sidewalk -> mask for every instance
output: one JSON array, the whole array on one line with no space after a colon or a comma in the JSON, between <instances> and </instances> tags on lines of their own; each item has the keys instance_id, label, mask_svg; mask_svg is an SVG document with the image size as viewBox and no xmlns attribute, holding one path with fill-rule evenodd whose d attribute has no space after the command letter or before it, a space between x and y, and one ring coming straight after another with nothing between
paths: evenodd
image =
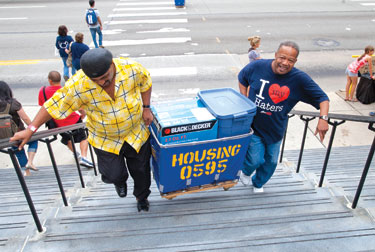
<instances>
[{"instance_id":1,"label":"sidewalk","mask_svg":"<svg viewBox=\"0 0 375 252\"><path fill-rule=\"evenodd\" d=\"M337 128L335 139L333 146L336 147L354 146L365 145L371 145L373 138L373 132L369 131L367 124L354 122L347 122ZM336 93L332 92L328 94L330 101L330 113L337 113L357 115L367 115L371 111L375 111L375 104L366 105L356 102L345 102L340 91ZM288 150L299 149L301 144L302 137L304 126L304 122L299 117L295 116L290 119L286 144L284 149ZM54 156L58 165L74 164L74 158L71 152L57 139L52 145L54 153L59 155ZM314 134L317 121L316 119L310 122L305 145L305 149L321 148L328 145L330 131L327 135L323 143L323 145ZM38 152L35 159L35 166L50 166L51 164L46 145L40 142ZM25 106L24 108L27 114L32 118L33 118L40 108L37 106ZM295 108L295 110L312 111L317 111L312 106L300 103ZM12 167L10 159L4 156L0 162L0 168L7 168ZM79 149L79 144L75 146Z\"/></svg>"},{"instance_id":2,"label":"sidewalk","mask_svg":"<svg viewBox=\"0 0 375 252\"><path fill-rule=\"evenodd\" d=\"M374 134L368 130L366 124L347 122L337 128L334 146L353 146L349 148L333 149L323 188L316 188L326 150L322 148L329 140L329 132L323 144L314 135L317 119L311 121L306 141L303 162L299 173L295 172L304 124L297 116L290 119L286 144L285 161L279 165L274 176L265 187L265 194L253 194L251 188L239 184L228 191L216 189L181 196L171 201L161 198L154 180L151 189L150 200L152 207L148 213L136 212L136 202L133 196L119 199L112 186L102 182L100 176L93 176L93 169L83 169L86 188L82 188L79 182L76 169L73 157L69 150L57 140L52 145L67 196L69 206L63 206L53 173L46 145L40 142L35 164L43 169L26 179L44 229L42 233L37 232L10 161L4 154L0 162L0 170L3 198L0 211L3 230L0 237L0 246L5 251L68 251L73 247L75 251L201 251L205 250L246 251L253 250L264 251L366 251L374 247L375 241L374 217L375 207L373 173L371 168L358 209L349 209L347 203L352 200L368 151L368 146L354 146L371 144ZM228 86L237 89L235 79L241 64L235 65L240 57L236 56L232 62L216 63L228 77L215 79L208 85L197 76L194 85L186 86L193 91L187 95L194 97L199 89ZM340 91L329 91L328 95L331 101L331 113L367 115L369 111L375 111L375 104L365 105L358 103L345 102ZM163 89L170 88L172 92L156 99L178 99L177 93L174 80L161 82L157 80L153 90L156 95ZM25 104L24 108L31 118L38 112L39 107ZM316 111L312 106L300 103L294 110ZM130 178L128 185L130 193L134 185ZM221 60L229 59L230 55L222 56ZM208 70L216 64L204 66Z\"/></svg>"},{"instance_id":3,"label":"sidewalk","mask_svg":"<svg viewBox=\"0 0 375 252\"><path fill-rule=\"evenodd\" d=\"M182 56L148 57L135 59L144 65L152 73L154 84L152 101L163 99L174 99L181 98L183 92L185 97L195 97L198 90L225 87L232 87L237 90L237 75L239 71L248 61L247 55L223 54L225 55L200 55ZM352 122L347 122L337 128L334 147L361 145L371 145L373 138L373 133L367 129L367 124ZM348 102L344 101L342 93L338 90L326 92L330 99L330 113L336 113L358 115L367 115L371 111L375 111L375 104L365 105L358 102ZM286 150L300 149L304 125L304 122L295 116L290 119L286 144ZM327 57L332 57L332 52L304 52L301 57L298 67L308 72L314 71L316 64L314 63L316 58ZM56 157L57 164L65 165L74 163L74 157L67 148L58 140L52 143L54 152L59 154ZM314 134L317 120L310 121L306 142L304 147L308 149L315 148L320 148L327 145L329 140L330 131L322 144ZM40 143L38 151L35 160L36 166L50 166L50 160L45 143ZM27 102L21 101L27 114L33 119L40 107L35 105L30 105L34 98ZM181 76L170 75L171 68L181 66L186 70L196 69L196 73L190 73L185 71ZM316 111L312 106L300 103L295 108L295 110ZM9 158L4 156L0 162L0 168L12 167ZM342 62L345 66L345 60L353 53L352 51L342 52L342 58L334 60ZM329 85L342 82L342 79L329 79ZM327 83L323 77L316 77L312 77L319 83ZM177 88L185 83L189 83L186 89L182 91ZM273 54L265 53L261 55L266 58L272 58ZM30 95L26 94L25 99Z\"/></svg>"}]
</instances>

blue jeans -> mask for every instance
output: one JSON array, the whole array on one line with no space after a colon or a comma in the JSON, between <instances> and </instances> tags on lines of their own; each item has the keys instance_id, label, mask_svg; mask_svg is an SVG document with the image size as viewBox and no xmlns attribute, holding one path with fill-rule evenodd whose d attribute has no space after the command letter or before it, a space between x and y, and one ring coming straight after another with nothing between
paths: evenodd
<instances>
[{"instance_id":1,"label":"blue jeans","mask_svg":"<svg viewBox=\"0 0 375 252\"><path fill-rule=\"evenodd\" d=\"M23 168L25 167L28 161L24 148L20 151L16 151L15 154L18 160L20 167ZM37 152L38 145L38 141L27 142L28 148L28 152ZM13 150L17 150L19 148L17 147L12 147Z\"/></svg>"},{"instance_id":2,"label":"blue jeans","mask_svg":"<svg viewBox=\"0 0 375 252\"><path fill-rule=\"evenodd\" d=\"M102 46L102 41L103 37L102 32L100 29L100 26L99 26L95 28L90 28L90 30L94 44L97 49L98 47L98 45L96 39L96 33L98 33L99 37L99 46Z\"/></svg>"},{"instance_id":3,"label":"blue jeans","mask_svg":"<svg viewBox=\"0 0 375 252\"><path fill-rule=\"evenodd\" d=\"M272 176L276 168L278 160L278 156L280 151L281 140L278 142L271 144L266 144L261 137L252 134L249 146L242 171L245 175L250 176L254 171L256 172L252 179L252 183L254 187L259 188L263 187L268 181Z\"/></svg>"},{"instance_id":4,"label":"blue jeans","mask_svg":"<svg viewBox=\"0 0 375 252\"><path fill-rule=\"evenodd\" d=\"M63 70L63 75L69 77L70 77L69 72L69 68L66 63L68 57L62 57L63 65L64 65ZM72 75L74 75L76 71L76 70L73 66L71 71Z\"/></svg>"}]
</instances>

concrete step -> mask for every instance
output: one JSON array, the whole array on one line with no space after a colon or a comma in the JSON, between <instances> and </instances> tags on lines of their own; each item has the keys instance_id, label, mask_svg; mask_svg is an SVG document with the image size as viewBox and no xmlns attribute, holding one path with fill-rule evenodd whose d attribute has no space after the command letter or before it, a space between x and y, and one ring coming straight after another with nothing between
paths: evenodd
<instances>
[{"instance_id":1,"label":"concrete step","mask_svg":"<svg viewBox=\"0 0 375 252\"><path fill-rule=\"evenodd\" d=\"M374 209L361 207L354 210L347 207L347 196L341 186L352 183L350 177L344 178L344 171L331 174L324 188L316 188L316 181L321 168L316 162L317 156L324 156L324 150L306 150L302 169L299 174L295 174L297 152L287 151L285 157L289 160L279 165L272 179L265 186L265 193L254 194L251 187L245 187L240 183L226 191L217 189L182 195L170 200L161 197L154 182L151 188L152 192L149 198L151 206L149 212L138 213L135 199L132 194L133 186L132 179L128 179L128 197L119 199L113 186L102 183L99 176L95 177L92 170L84 169L86 188L81 187L75 167L67 166L60 170L69 203L67 208L63 204L51 166L44 168L26 179L45 230L42 234L37 232L13 170L9 169L0 170L0 201L0 231L0 251L172 251L332 251L365 251L375 247ZM333 163L348 155L345 149L341 149L331 157Z\"/></svg>"},{"instance_id":2,"label":"concrete step","mask_svg":"<svg viewBox=\"0 0 375 252\"><path fill-rule=\"evenodd\" d=\"M244 187L239 184L228 191L218 189L180 196L170 201L160 197L155 184L149 198L151 207L149 212L137 212L135 199L131 194L133 186L129 178L128 198L119 199L112 185L103 184L98 177L93 180L92 187L80 190L80 194L72 202L72 207L62 207L53 218L47 220L45 225L47 229L44 234L30 237L23 251L65 251L72 248L76 251L203 251L208 250L249 251L252 247L258 251L314 251L318 250L333 251L339 249L345 251L364 250L375 246L375 230L371 219L364 209L351 210L346 207L341 197L333 197L330 191L325 188L315 188L314 184L301 174L296 174L287 166L280 164L273 178L265 187L265 194L254 194L251 187Z\"/></svg>"},{"instance_id":3,"label":"concrete step","mask_svg":"<svg viewBox=\"0 0 375 252\"><path fill-rule=\"evenodd\" d=\"M36 228L30 210L15 172L13 168L9 169L0 169L0 247L5 246L11 249L8 251L16 251L29 235L35 233ZM63 205L62 199L52 167L39 167L39 171L32 171L32 175L25 178L32 200L41 223L45 222L50 216L51 212L56 206ZM69 200L69 194L76 191L75 187L80 187L81 185L79 180L77 167L71 166L58 166L59 171L66 195ZM81 168L87 182L90 176L86 176L93 171L85 168ZM14 247L16 250L12 250Z\"/></svg>"},{"instance_id":4,"label":"concrete step","mask_svg":"<svg viewBox=\"0 0 375 252\"><path fill-rule=\"evenodd\" d=\"M324 180L324 186L331 188L337 196L346 196L351 202L354 197L365 165L370 148L370 146L351 146L349 147L340 147L332 148ZM301 170L311 177L315 176L315 180L319 181L323 165L326 152L326 149L308 149L304 151L301 166ZM366 182L362 191L360 200L358 204L364 208L375 207L375 165L372 161L367 177ZM284 157L289 161L297 165L299 150L289 150L285 152Z\"/></svg>"}]
</instances>

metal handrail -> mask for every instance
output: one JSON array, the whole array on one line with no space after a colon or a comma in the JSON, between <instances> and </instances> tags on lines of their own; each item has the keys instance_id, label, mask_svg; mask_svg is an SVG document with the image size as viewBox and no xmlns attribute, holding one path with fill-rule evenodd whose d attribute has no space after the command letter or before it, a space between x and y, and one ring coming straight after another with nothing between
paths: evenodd
<instances>
[{"instance_id":1,"label":"metal handrail","mask_svg":"<svg viewBox=\"0 0 375 252\"><path fill-rule=\"evenodd\" d=\"M73 135L71 134L73 130L79 129L81 128L86 129L85 133L87 134L87 130L84 123L80 123L72 125L36 132L29 141L40 141L46 143L50 156L50 157L57 181L63 201L64 205L68 207L68 203L65 194L52 149L51 142L57 140L57 134L62 133L68 133L72 142L73 154L75 158L76 164L82 187L85 187L77 154L75 150L74 139ZM0 139L0 152L4 153L9 154L26 199L28 204L35 223L37 228L39 232L43 232L43 228L41 224L33 202L28 189L27 185L23 176L22 171L19 165L15 154L18 150L13 148L21 143L18 141L12 141L12 143L9 138L7 139ZM97 175L96 167L92 149L90 144L89 148L90 152L93 163L95 175Z\"/></svg>"},{"instance_id":2,"label":"metal handrail","mask_svg":"<svg viewBox=\"0 0 375 252\"><path fill-rule=\"evenodd\" d=\"M358 122L369 123L375 123L375 117L369 116L365 116L353 115L345 114L329 113L328 116L331 119L338 120L342 120ZM296 115L311 116L315 117L319 117L321 113L317 112L305 111L292 110L289 114Z\"/></svg>"},{"instance_id":3,"label":"metal handrail","mask_svg":"<svg viewBox=\"0 0 375 252\"><path fill-rule=\"evenodd\" d=\"M39 140L45 138L62 133L70 131L81 128L85 128L85 123L79 123L77 124L71 125L52 129L39 131L33 134L33 135L30 140L31 141ZM19 142L15 142L15 141L10 142L9 138L7 139L1 139L0 142L0 149L2 149L10 147L17 145L19 145Z\"/></svg>"},{"instance_id":4,"label":"metal handrail","mask_svg":"<svg viewBox=\"0 0 375 252\"><path fill-rule=\"evenodd\" d=\"M369 123L368 129L375 132L374 124L375 122L375 117L366 116L350 115L344 114L328 113L328 124L332 126L331 136L328 144L325 158L321 174L319 183L319 187L322 187L330 155L331 150L333 143L336 131L336 127L348 121L365 123ZM292 110L289 114L288 119L295 115L299 115L301 120L305 121L305 128L303 136L300 150L300 154L298 160L298 164L296 170L297 174L299 171L306 137L307 129L309 121L314 119L320 116L320 113L316 112ZM364 169L353 200L352 207L354 209L356 208L369 169L375 150L375 135L370 149ZM284 150L285 145L285 141L287 133L287 129L286 128L284 135L283 143L280 154L280 162L282 162L282 158ZM288 122L287 125L288 128Z\"/></svg>"}]
</instances>

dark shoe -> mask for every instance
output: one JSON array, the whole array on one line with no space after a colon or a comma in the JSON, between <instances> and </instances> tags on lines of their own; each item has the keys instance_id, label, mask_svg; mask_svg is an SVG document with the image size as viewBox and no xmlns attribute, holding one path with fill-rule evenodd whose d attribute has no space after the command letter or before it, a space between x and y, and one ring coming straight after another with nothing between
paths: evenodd
<instances>
[{"instance_id":1,"label":"dark shoe","mask_svg":"<svg viewBox=\"0 0 375 252\"><path fill-rule=\"evenodd\" d=\"M139 200L137 203L138 212L142 211L141 210L145 211L149 211L149 201L146 199L142 199L144 200Z\"/></svg>"},{"instance_id":2,"label":"dark shoe","mask_svg":"<svg viewBox=\"0 0 375 252\"><path fill-rule=\"evenodd\" d=\"M69 76L63 76L63 77L66 82L69 78Z\"/></svg>"},{"instance_id":3,"label":"dark shoe","mask_svg":"<svg viewBox=\"0 0 375 252\"><path fill-rule=\"evenodd\" d=\"M119 186L115 185L116 193L117 191L118 196L122 198L127 196L127 186L126 182L123 186Z\"/></svg>"}]
</instances>

